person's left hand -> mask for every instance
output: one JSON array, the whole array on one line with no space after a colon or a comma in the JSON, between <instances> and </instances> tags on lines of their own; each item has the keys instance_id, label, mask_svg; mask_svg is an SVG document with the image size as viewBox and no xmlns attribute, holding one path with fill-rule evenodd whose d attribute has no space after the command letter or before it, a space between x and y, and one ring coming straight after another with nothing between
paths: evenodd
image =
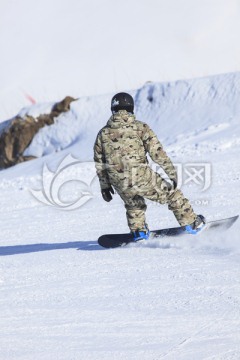
<instances>
[{"instance_id":1,"label":"person's left hand","mask_svg":"<svg viewBox=\"0 0 240 360\"><path fill-rule=\"evenodd\" d=\"M102 189L101 191L103 199L107 202L110 202L112 199L112 194L114 194L114 190L112 186L110 186L110 187L106 189Z\"/></svg>"}]
</instances>

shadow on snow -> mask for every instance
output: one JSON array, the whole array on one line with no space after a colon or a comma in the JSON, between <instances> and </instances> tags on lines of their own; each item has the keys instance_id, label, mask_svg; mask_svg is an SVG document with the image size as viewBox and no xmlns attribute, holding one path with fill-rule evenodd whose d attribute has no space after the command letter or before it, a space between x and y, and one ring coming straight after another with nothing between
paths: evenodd
<instances>
[{"instance_id":1,"label":"shadow on snow","mask_svg":"<svg viewBox=\"0 0 240 360\"><path fill-rule=\"evenodd\" d=\"M36 244L22 245L4 246L0 247L0 256L5 256L29 253L56 250L73 249L90 251L95 250L104 250L103 248L98 245L97 241L75 241L77 242L57 243L44 243Z\"/></svg>"}]
</instances>

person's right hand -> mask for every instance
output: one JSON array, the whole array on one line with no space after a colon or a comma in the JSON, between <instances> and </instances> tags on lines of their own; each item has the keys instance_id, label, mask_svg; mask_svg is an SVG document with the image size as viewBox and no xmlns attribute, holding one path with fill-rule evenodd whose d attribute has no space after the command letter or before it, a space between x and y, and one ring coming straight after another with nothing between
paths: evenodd
<instances>
[{"instance_id":1,"label":"person's right hand","mask_svg":"<svg viewBox=\"0 0 240 360\"><path fill-rule=\"evenodd\" d=\"M171 179L173 186L172 185L174 191L175 189L176 191L177 185L177 180L175 179Z\"/></svg>"}]
</instances>

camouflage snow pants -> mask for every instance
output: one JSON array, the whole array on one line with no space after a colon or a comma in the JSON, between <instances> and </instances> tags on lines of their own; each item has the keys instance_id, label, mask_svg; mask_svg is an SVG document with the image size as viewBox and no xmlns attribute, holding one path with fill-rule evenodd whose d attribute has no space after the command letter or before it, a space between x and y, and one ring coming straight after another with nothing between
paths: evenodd
<instances>
[{"instance_id":1,"label":"camouflage snow pants","mask_svg":"<svg viewBox=\"0 0 240 360\"><path fill-rule=\"evenodd\" d=\"M168 204L169 210L172 210L180 226L184 226L190 224L195 221L196 215L193 210L188 199L184 197L183 193L178 189L174 190L169 188L168 184L158 173L154 173L156 179L155 183L151 182L147 183L144 187L138 188L137 194L134 194L132 188L126 188L122 191L119 191L119 186L117 191L121 197L125 204L128 225L131 231L140 230L144 230L146 223L145 214L147 207L144 198L157 202L161 204Z\"/></svg>"}]
</instances>

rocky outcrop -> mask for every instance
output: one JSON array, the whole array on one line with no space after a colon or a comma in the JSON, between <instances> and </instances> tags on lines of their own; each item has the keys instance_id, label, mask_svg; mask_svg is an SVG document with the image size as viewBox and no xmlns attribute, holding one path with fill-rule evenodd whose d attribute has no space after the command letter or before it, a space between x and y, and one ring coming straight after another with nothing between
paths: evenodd
<instances>
[{"instance_id":1,"label":"rocky outcrop","mask_svg":"<svg viewBox=\"0 0 240 360\"><path fill-rule=\"evenodd\" d=\"M14 165L34 158L35 157L24 156L23 154L25 150L30 144L33 138L38 131L45 126L48 126L54 123L54 119L60 115L60 114L69 110L71 102L77 99L73 98L68 96L60 102L55 104L52 109L50 114L45 114L41 115L36 118L28 115L24 116L24 118L17 116L7 123L6 127L3 128L0 135L0 168L7 168Z\"/></svg>"}]
</instances>

